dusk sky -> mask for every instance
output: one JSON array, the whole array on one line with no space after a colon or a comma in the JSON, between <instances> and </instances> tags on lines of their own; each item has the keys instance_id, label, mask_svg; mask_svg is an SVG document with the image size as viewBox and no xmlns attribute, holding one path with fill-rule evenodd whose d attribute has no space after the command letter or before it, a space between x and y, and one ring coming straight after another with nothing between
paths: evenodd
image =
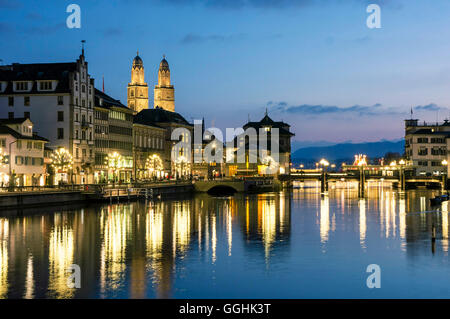
<instances>
[{"instance_id":1,"label":"dusk sky","mask_svg":"<svg viewBox=\"0 0 450 319\"><path fill-rule=\"evenodd\" d=\"M207 126L240 127L250 118L257 121L263 117L266 107L272 119L285 121L292 125L296 141L372 141L403 138L403 120L410 117L410 109L414 108L414 117L429 121L444 120L450 113L450 1L440 1L288 0L160 0L48 1L0 0L0 58L5 63L73 62L80 54L80 40L86 39L86 57L97 88L101 88L104 74L106 92L126 104L126 88L130 78L131 63L138 49L144 62L146 80L150 88L150 104L153 108L153 88L156 83L158 67L164 53L170 65L172 81L175 86L176 110L189 121L205 117ZM66 6L76 2L81 8L81 29L69 29L66 25ZM369 29L366 25L368 3L378 3L381 7L381 29Z\"/></svg>"}]
</instances>

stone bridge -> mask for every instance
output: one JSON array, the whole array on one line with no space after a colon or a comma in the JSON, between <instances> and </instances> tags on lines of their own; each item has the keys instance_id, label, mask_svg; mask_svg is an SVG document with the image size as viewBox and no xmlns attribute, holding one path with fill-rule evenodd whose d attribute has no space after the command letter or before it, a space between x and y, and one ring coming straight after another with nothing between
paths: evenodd
<instances>
[{"instance_id":1,"label":"stone bridge","mask_svg":"<svg viewBox=\"0 0 450 319\"><path fill-rule=\"evenodd\" d=\"M242 192L262 190L272 190L274 186L273 179L271 178L251 178L247 179L225 179L205 181L195 181L194 186L195 191L200 192L211 192L215 191L236 192Z\"/></svg>"}]
</instances>

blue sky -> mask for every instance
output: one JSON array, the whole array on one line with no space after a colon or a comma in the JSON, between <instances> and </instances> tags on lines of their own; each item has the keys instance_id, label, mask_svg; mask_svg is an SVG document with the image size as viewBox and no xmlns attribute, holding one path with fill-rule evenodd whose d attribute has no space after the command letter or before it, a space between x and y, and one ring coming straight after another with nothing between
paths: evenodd
<instances>
[{"instance_id":1,"label":"blue sky","mask_svg":"<svg viewBox=\"0 0 450 319\"><path fill-rule=\"evenodd\" d=\"M152 89L157 80L157 68L164 53L169 62L176 91L176 110L189 119L205 117L208 124L222 128L242 126L250 115L251 120L259 120L267 107L272 118L290 123L296 135L294 139L302 141L371 141L402 138L404 121L413 106L415 117L430 121L442 120L450 114L450 2L442 0L429 1L303 0L158 0L50 1L0 0L0 57L4 64L73 61L80 53L80 40L85 39L89 70L99 89L104 75L106 92L119 100L126 101L126 86L130 79L130 66L138 49L144 61L146 80ZM66 8L72 2L81 6L82 29L68 29L65 24L67 16ZM381 7L381 29L369 29L366 25L368 3L378 3Z\"/></svg>"}]
</instances>

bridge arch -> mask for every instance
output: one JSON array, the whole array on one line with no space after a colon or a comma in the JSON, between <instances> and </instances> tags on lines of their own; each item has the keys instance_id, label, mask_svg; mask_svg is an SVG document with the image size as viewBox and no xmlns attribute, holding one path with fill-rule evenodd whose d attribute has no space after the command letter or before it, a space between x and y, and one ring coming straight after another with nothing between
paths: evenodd
<instances>
[{"instance_id":1,"label":"bridge arch","mask_svg":"<svg viewBox=\"0 0 450 319\"><path fill-rule=\"evenodd\" d=\"M237 192L239 191L234 187L233 186L224 184L222 185L218 184L220 185L214 185L207 190L207 193L211 195L232 195Z\"/></svg>"}]
</instances>

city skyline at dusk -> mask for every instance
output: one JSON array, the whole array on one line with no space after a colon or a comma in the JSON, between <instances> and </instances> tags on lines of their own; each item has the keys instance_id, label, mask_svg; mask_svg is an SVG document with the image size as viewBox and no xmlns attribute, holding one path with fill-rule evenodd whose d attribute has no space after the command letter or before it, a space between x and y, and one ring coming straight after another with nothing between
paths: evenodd
<instances>
[{"instance_id":1,"label":"city skyline at dusk","mask_svg":"<svg viewBox=\"0 0 450 319\"><path fill-rule=\"evenodd\" d=\"M426 6L417 1L382 2L382 29L369 29L366 25L366 1L330 1L327 5L320 1L229 1L128 1L77 2L81 9L81 29L69 29L66 25L66 2L55 4L8 0L1 0L0 5L2 14L0 32L5 41L0 44L3 64L73 61L80 54L80 40L86 39L86 57L97 88L101 89L104 75L106 92L125 103L132 61L138 49L144 62L146 79L151 88L156 84L158 64L164 53L171 66L173 83L176 89L176 105L180 113L188 115L188 119L205 117L208 126L239 127L249 116L253 121L262 118L266 107L274 117L295 123L295 140L306 141L356 142L401 138L404 129L399 123L409 116L412 107L417 118L431 121L442 120L449 115L450 79L447 71L450 67L449 44L444 41L449 22L439 13L450 6L442 0ZM416 21L418 11L429 14ZM323 129L334 126L334 134Z\"/></svg>"}]
</instances>

